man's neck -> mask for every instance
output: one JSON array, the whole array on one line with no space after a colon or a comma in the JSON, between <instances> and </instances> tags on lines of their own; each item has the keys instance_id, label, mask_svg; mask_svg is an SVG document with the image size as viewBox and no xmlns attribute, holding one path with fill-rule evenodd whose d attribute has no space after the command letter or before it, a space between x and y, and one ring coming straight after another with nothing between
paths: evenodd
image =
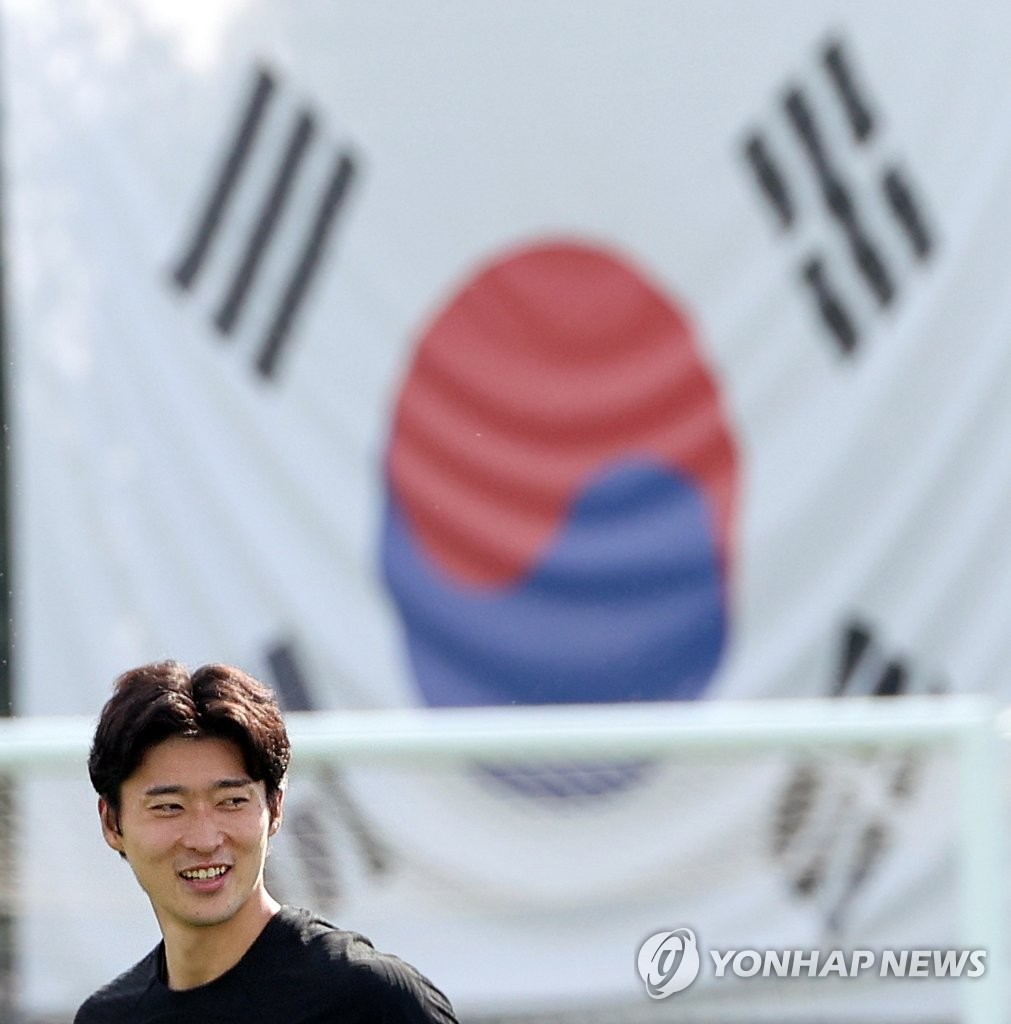
<instances>
[{"instance_id":1,"label":"man's neck","mask_svg":"<svg viewBox=\"0 0 1011 1024\"><path fill-rule=\"evenodd\" d=\"M198 927L172 922L162 923L168 988L177 991L191 989L205 984L224 974L238 963L256 940L280 906L268 893L264 892L250 898L232 918L219 924Z\"/></svg>"}]
</instances>

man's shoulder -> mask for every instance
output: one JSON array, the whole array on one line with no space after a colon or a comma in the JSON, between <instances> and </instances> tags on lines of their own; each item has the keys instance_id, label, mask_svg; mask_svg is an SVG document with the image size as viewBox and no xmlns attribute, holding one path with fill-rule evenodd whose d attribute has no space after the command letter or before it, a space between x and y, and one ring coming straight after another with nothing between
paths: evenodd
<instances>
[{"instance_id":1,"label":"man's shoulder","mask_svg":"<svg viewBox=\"0 0 1011 1024\"><path fill-rule=\"evenodd\" d=\"M271 954L284 952L284 963L292 967L317 967L330 977L345 978L354 976L364 969L367 974L371 965L387 960L397 959L377 951L370 940L358 932L347 930L312 912L298 907L284 906L274 918L269 945ZM300 957L293 955L293 946L301 947L305 955Z\"/></svg>"},{"instance_id":2,"label":"man's shoulder","mask_svg":"<svg viewBox=\"0 0 1011 1024\"><path fill-rule=\"evenodd\" d=\"M159 946L140 961L91 995L80 1007L74 1019L74 1024L103 1024L107 1021L120 1021L124 1019L124 1013L139 1002L157 976Z\"/></svg>"},{"instance_id":3,"label":"man's shoulder","mask_svg":"<svg viewBox=\"0 0 1011 1024\"><path fill-rule=\"evenodd\" d=\"M305 949L306 956L286 960L287 968L304 976L309 973L315 980L303 979L321 995L325 991L334 1004L381 1007L388 1020L454 1022L455 1017L448 999L415 967L396 956L376 949L370 940L359 933L343 929L311 912L285 906L279 914L279 930L287 933L287 941L295 941ZM301 970L295 966L298 960L302 961Z\"/></svg>"},{"instance_id":4,"label":"man's shoulder","mask_svg":"<svg viewBox=\"0 0 1011 1024\"><path fill-rule=\"evenodd\" d=\"M395 957L378 951L370 940L358 932L347 930L312 912L298 907L283 906L276 916L273 944L279 946L293 943L304 947L309 955L309 961L327 965L336 969L354 972L363 967L367 969L373 965L389 962L394 965L404 963Z\"/></svg>"}]
</instances>

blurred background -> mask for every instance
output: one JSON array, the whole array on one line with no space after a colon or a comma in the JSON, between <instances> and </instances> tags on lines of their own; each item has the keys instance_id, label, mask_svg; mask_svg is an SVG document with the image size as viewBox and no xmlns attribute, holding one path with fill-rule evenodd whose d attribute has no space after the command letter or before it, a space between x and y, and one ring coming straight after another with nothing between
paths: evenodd
<instances>
[{"instance_id":1,"label":"blurred background","mask_svg":"<svg viewBox=\"0 0 1011 1024\"><path fill-rule=\"evenodd\" d=\"M361 3L336 0L2 0L0 65L6 668L0 705L8 716L95 715L122 669L157 658L235 662L275 687L288 711L961 694L1006 698L1011 637L1011 129L1010 11L988 3L798 0L542 0ZM466 1019L631 1021L689 1010L648 1000L634 965L639 944L663 926L689 925L721 948L952 944L951 766L939 758L878 750L855 759L774 758L662 764L648 758L467 764L411 773L343 765L295 774L286 825L269 864L278 897L310 905L418 964L450 994ZM82 999L157 942L154 919L128 871L102 844L83 767L75 777L36 780L5 796L7 1011L15 1021L68 1021ZM844 985L777 990L769 1005L780 1020L950 1019L951 1005L911 993L857 1009ZM751 988L716 994L700 982L689 1005L700 1020L757 1020Z\"/></svg>"}]
</instances>

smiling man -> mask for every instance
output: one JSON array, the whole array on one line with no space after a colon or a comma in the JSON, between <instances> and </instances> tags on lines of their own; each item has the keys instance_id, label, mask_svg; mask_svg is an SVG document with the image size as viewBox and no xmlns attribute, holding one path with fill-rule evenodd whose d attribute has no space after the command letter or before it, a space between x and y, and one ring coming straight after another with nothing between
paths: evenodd
<instances>
[{"instance_id":1,"label":"smiling man","mask_svg":"<svg viewBox=\"0 0 1011 1024\"><path fill-rule=\"evenodd\" d=\"M226 665L207 665L191 673L176 661L145 665L121 675L100 717L89 760L89 774L99 797L99 815L105 841L127 861L152 905L163 941L132 968L88 999L77 1013L74 1024L164 1024L284 1021L288 1024L400 1024L454 1024L455 1016L447 998L414 968L394 956L377 952L364 937L335 927L306 910L280 905L264 887L264 866L269 838L281 825L290 747L282 716L271 691L244 672Z\"/></svg>"}]
</instances>

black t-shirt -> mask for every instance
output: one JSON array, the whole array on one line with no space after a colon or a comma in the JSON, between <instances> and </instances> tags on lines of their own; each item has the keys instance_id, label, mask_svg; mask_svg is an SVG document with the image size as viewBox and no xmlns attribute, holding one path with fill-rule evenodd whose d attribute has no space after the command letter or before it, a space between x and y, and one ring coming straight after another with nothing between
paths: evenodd
<instances>
[{"instance_id":1,"label":"black t-shirt","mask_svg":"<svg viewBox=\"0 0 1011 1024\"><path fill-rule=\"evenodd\" d=\"M240 961L231 969L202 987L173 992L162 979L163 949L160 945L132 968L90 997L79 1009L74 1024L456 1024L455 1014L447 998L414 968L398 958L376 951L368 940L358 934L343 931L307 911L291 907L281 907Z\"/></svg>"}]
</instances>

